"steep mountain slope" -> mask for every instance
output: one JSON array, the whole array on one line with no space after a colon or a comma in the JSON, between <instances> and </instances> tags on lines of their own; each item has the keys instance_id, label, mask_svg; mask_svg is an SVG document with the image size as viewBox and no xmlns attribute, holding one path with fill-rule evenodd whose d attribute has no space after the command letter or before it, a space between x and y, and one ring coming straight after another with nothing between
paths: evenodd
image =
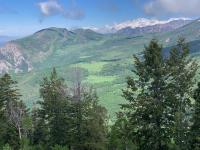
<instances>
[{"instance_id":1,"label":"steep mountain slope","mask_svg":"<svg viewBox=\"0 0 200 150\"><path fill-rule=\"evenodd\" d=\"M121 90L124 86L126 76L131 74L130 70L132 69L132 55L135 54L140 55L143 48L153 38L159 39L165 47L170 47L174 45L178 36L183 36L187 38L195 56L200 53L199 47L200 33L200 22L197 20L193 22L172 31L159 33L152 33L136 35L127 35L121 34L103 35L90 30L79 29L71 31L60 28L50 28L39 31L32 35L31 36L16 40L9 43L11 46L8 45L0 50L0 65L3 71L7 71L10 69L19 73L13 75L18 82L23 96L23 100L30 106L39 99L39 84L42 79L42 77L48 75L52 67L56 67L60 76L64 77L69 85L71 83L72 69L78 66L83 74L83 82L93 85L97 90L101 103L108 108L109 112L112 114L119 109L118 104L124 102L121 96Z\"/></svg>"},{"instance_id":2,"label":"steep mountain slope","mask_svg":"<svg viewBox=\"0 0 200 150\"><path fill-rule=\"evenodd\" d=\"M68 29L56 28L48 28L39 31L30 36L10 42L8 45L12 44L12 47L15 47L16 51L20 52L24 59L29 60L30 64L36 69L36 68L40 68L47 67L52 60L52 65L57 65L57 62L56 62L51 59L56 59L59 63L60 59L59 58L57 59L54 57L65 56L61 51L67 55L68 51L73 53L71 50L67 51L68 47L72 47L76 45L83 45L88 44L91 42L99 41L105 36L103 35L95 32L91 30L86 30L80 29L72 31L66 30ZM6 46L2 49L12 50L10 46ZM73 58L73 54L71 54L71 55L69 59ZM68 60L69 63L73 60ZM24 69L25 73L28 70ZM41 64L45 64L44 66L42 65L41 67ZM76 51L73 52L77 53ZM47 64L44 63L47 62Z\"/></svg>"},{"instance_id":3,"label":"steep mountain slope","mask_svg":"<svg viewBox=\"0 0 200 150\"><path fill-rule=\"evenodd\" d=\"M103 37L103 35L99 33L92 31L94 30L86 29L77 29L72 31L77 34L75 35L78 35L79 43L80 41L83 42L87 42L89 40L101 40Z\"/></svg>"},{"instance_id":4,"label":"steep mountain slope","mask_svg":"<svg viewBox=\"0 0 200 150\"><path fill-rule=\"evenodd\" d=\"M11 42L9 43L8 43L2 48L0 48L0 73L4 73L9 71L12 70L16 73L22 72L24 71L26 72L31 71L32 67L30 62L26 59L24 57L21 51L20 50L19 46L15 45L17 44L12 44Z\"/></svg>"},{"instance_id":5,"label":"steep mountain slope","mask_svg":"<svg viewBox=\"0 0 200 150\"><path fill-rule=\"evenodd\" d=\"M168 44L173 45L176 41L177 37L185 37L189 43L190 42L192 41L199 40L200 38L200 20L198 19L184 26L173 31L168 32L159 34L158 37L165 40L168 39L167 42Z\"/></svg>"}]
</instances>

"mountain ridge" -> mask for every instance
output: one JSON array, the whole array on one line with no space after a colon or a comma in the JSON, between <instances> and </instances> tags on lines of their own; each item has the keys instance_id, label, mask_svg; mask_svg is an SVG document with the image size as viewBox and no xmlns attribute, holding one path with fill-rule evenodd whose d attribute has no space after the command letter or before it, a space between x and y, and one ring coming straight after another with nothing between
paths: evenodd
<instances>
[{"instance_id":1,"label":"mountain ridge","mask_svg":"<svg viewBox=\"0 0 200 150\"><path fill-rule=\"evenodd\" d=\"M173 20L163 24L136 28L134 29L130 28L123 29L115 33L108 35L99 33L94 31L90 29L79 29L69 30L65 28L60 28L52 27L40 30L29 36L8 42L6 46L1 49L7 49L9 54L9 45L15 46L16 51L17 51L23 56L24 62L28 62L27 65L29 66L28 69L22 69L23 65L16 68L7 61L9 60L4 60L5 63L0 68L0 73L7 72L13 68L17 72L16 70L25 71L29 71L33 69L35 65L33 64L38 64L45 60L49 57L53 57L54 51L56 49L63 49L75 45L83 45L89 43L102 42L109 47L107 43L113 47L115 43L118 45L123 41L127 41L134 37L137 38L137 36L144 35L148 37L153 37L147 34L154 33L164 35L160 32L163 32L167 34L172 31L177 32L173 30L180 29L186 25L191 24L191 21L187 20ZM169 38L164 40L170 42L171 38ZM119 40L117 39L122 39L117 43L115 42ZM109 41L112 42L114 43L109 43ZM131 38L126 38L126 36ZM158 34L159 40L160 38ZM0 52L0 56L2 55ZM5 67L6 65L7 63L7 67ZM14 57L14 55L11 56Z\"/></svg>"},{"instance_id":2,"label":"mountain ridge","mask_svg":"<svg viewBox=\"0 0 200 150\"><path fill-rule=\"evenodd\" d=\"M94 31L102 33L114 33L118 32L118 31L129 27L130 28L134 29L137 28L142 28L150 26L158 25L162 25L172 23L170 22L184 21L182 22L187 21L193 21L193 19L189 18L171 18L167 20L150 19L144 18L140 18L132 20L131 20L119 23L116 23L112 25L107 25L103 27L99 28L92 28Z\"/></svg>"},{"instance_id":3,"label":"mountain ridge","mask_svg":"<svg viewBox=\"0 0 200 150\"><path fill-rule=\"evenodd\" d=\"M139 35L148 33L152 33L167 32L172 31L179 28L184 26L190 23L192 21L190 20L174 20L167 23L163 24L157 24L149 26L141 27L131 28L133 27L128 27L121 29L118 31L117 32L118 34L131 35Z\"/></svg>"}]
</instances>

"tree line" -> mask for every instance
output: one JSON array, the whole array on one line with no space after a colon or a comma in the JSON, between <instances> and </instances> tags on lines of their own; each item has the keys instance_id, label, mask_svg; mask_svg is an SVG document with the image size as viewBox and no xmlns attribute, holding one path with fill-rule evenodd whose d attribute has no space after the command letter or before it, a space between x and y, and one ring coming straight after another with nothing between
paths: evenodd
<instances>
[{"instance_id":1,"label":"tree line","mask_svg":"<svg viewBox=\"0 0 200 150\"><path fill-rule=\"evenodd\" d=\"M44 77L40 85L40 99L30 111L21 100L21 95L17 86L17 82L13 80L8 73L4 74L0 79L0 149L5 150L200 150L200 84L196 78L198 67L197 62L189 56L189 48L184 39L180 37L176 46L172 48L167 56L163 54L163 47L154 39L150 41L149 45L145 47L141 56L134 56L133 72L134 76L127 77L127 87L122 90L122 95L126 101L124 104L120 104L121 108L116 114L115 122L108 124L109 119L106 108L100 105L98 99L95 89L89 86L84 85L81 81L81 70L75 69L73 74L74 80L72 85L68 87L65 83L63 78L58 77L55 67L49 77Z\"/></svg>"}]
</instances>

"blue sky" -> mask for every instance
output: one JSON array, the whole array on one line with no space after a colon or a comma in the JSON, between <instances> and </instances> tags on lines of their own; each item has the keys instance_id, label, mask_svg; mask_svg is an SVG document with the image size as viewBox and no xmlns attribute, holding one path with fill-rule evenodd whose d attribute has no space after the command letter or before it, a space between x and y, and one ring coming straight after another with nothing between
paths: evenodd
<instances>
[{"instance_id":1,"label":"blue sky","mask_svg":"<svg viewBox=\"0 0 200 150\"><path fill-rule=\"evenodd\" d=\"M82 27L102 27L106 25L109 25L143 17L146 18L167 19L173 17L196 17L200 15L199 6L200 8L200 1L198 0L134 0L0 0L0 35L18 36L22 36L30 34L40 29L54 26L57 27L73 28Z\"/></svg>"}]
</instances>

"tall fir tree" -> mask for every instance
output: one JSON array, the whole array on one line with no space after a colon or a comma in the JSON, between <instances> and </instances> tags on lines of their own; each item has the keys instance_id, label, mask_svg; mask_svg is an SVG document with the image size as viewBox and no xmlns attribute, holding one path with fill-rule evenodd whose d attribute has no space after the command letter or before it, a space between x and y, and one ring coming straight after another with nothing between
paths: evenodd
<instances>
[{"instance_id":1,"label":"tall fir tree","mask_svg":"<svg viewBox=\"0 0 200 150\"><path fill-rule=\"evenodd\" d=\"M22 116L19 117L18 113L15 112L14 109L10 109L13 108L18 108L17 106L20 102L20 96L19 91L17 88L17 82L13 81L10 75L6 73L0 79L0 108L0 122L1 120L0 129L0 138L1 144L9 144L13 149L17 149L20 147L21 133L22 132L21 130ZM17 121L17 126L14 121L17 119L20 119L18 120ZM13 120L13 117L14 115L18 117ZM12 106L14 107L9 107Z\"/></svg>"},{"instance_id":2,"label":"tall fir tree","mask_svg":"<svg viewBox=\"0 0 200 150\"><path fill-rule=\"evenodd\" d=\"M162 47L154 39L150 42L149 46L145 48L142 59L135 56L135 70L133 71L137 77L136 79L129 77L127 81L127 89L123 91L123 95L128 102L122 106L130 125L130 131L132 127L132 132L130 136L134 142L135 139L139 149L153 149L157 150L164 149L168 149L172 147L183 150L188 149L189 143L188 137L190 125L191 99L192 88L194 84L193 80L196 74L197 68L197 64L193 59L189 57L189 50L188 46L183 38L180 38L176 47L172 48L168 57L163 57Z\"/></svg>"},{"instance_id":3,"label":"tall fir tree","mask_svg":"<svg viewBox=\"0 0 200 150\"><path fill-rule=\"evenodd\" d=\"M117 118L115 122L111 127L109 134L109 148L107 149L124 150L130 149L133 150L137 150L136 144L134 142L128 135L130 134L130 130L129 123L126 117L123 112L119 112L118 114L117 112Z\"/></svg>"},{"instance_id":4,"label":"tall fir tree","mask_svg":"<svg viewBox=\"0 0 200 150\"><path fill-rule=\"evenodd\" d=\"M104 106L99 105L98 99L96 93L92 88L85 86L84 86L80 83L81 84L77 84L76 89L72 89L74 90L76 94L72 94L71 100L72 102L72 106L74 106L72 109L73 115L71 116L73 121L72 129L73 131L72 135L73 139L72 148L75 150L88 150L92 149L99 150L103 150L106 148L107 142L107 112Z\"/></svg>"},{"instance_id":5,"label":"tall fir tree","mask_svg":"<svg viewBox=\"0 0 200 150\"><path fill-rule=\"evenodd\" d=\"M73 123L72 127L73 133L72 132L73 138L72 149L77 150L84 150L88 149L88 150L92 149L101 150L105 149L107 142L106 138L107 134L107 125L106 127L107 113L106 108L100 105L98 101L98 98L94 89L89 86L85 85L83 85L82 80L81 68L75 68L72 75L73 77L73 86L69 88L71 92L70 92L69 96L71 100L72 108L72 117Z\"/></svg>"},{"instance_id":6,"label":"tall fir tree","mask_svg":"<svg viewBox=\"0 0 200 150\"><path fill-rule=\"evenodd\" d=\"M171 115L171 120L172 120L170 129L172 129L171 132L172 133L171 138L174 140L176 147L182 150L187 150L189 145L188 141L188 136L190 123L190 119L191 103L192 94L194 83L194 78L196 74L197 68L197 63L193 59L189 57L189 48L184 38L179 38L178 43L177 41L177 46L171 49L170 54L167 65L168 66L169 74L168 74L170 77L168 81L169 82L167 91L168 93L168 104L171 108L172 109L167 112Z\"/></svg>"},{"instance_id":7,"label":"tall fir tree","mask_svg":"<svg viewBox=\"0 0 200 150\"><path fill-rule=\"evenodd\" d=\"M106 108L100 105L99 104L98 98L95 91L92 89L90 89L90 90L84 93L84 100L83 109L84 107L83 116L83 123L85 126L84 130L86 131L85 134L85 139L84 144L83 146L87 149L89 149L94 150L92 149L99 150L105 150L107 145L107 121L107 112Z\"/></svg>"},{"instance_id":8,"label":"tall fir tree","mask_svg":"<svg viewBox=\"0 0 200 150\"><path fill-rule=\"evenodd\" d=\"M62 78L58 78L55 68L54 68L49 79L46 77L44 78L42 83L41 84L40 94L43 101L39 101L40 107L37 113L37 111L36 111L34 120L36 129L34 129L33 135L34 135L33 139L34 143L40 144L40 141L44 141L41 143L48 146L45 148L49 149L49 147L56 145L66 146L66 145L70 144L70 136L67 132L69 127L70 121L69 117L68 116L68 110L67 108L68 102L66 99L66 97L64 81ZM48 141L48 144L44 143Z\"/></svg>"},{"instance_id":9,"label":"tall fir tree","mask_svg":"<svg viewBox=\"0 0 200 150\"><path fill-rule=\"evenodd\" d=\"M167 72L164 58L162 54L162 46L158 44L157 40L152 40L149 45L145 49L143 54L143 58L139 58L135 56L135 68L134 72L138 77L138 79L134 79L129 77L127 81L127 89L123 91L123 95L128 102L127 104L122 105L122 109L125 110L127 118L130 123L130 137L132 141L136 141L139 150L145 150L149 149L160 150L164 150L168 148L168 144L170 139L166 133L167 123L165 110L166 108L165 90L166 84L166 76Z\"/></svg>"},{"instance_id":10,"label":"tall fir tree","mask_svg":"<svg viewBox=\"0 0 200 150\"><path fill-rule=\"evenodd\" d=\"M104 150L107 143L106 138L107 134L106 117L106 109L98 104L98 99L95 92L89 88L81 85L80 79L76 79L76 82L72 88L67 88L64 83L63 79L58 77L55 69L53 69L50 78L45 78L41 84L40 94L43 101L39 101L39 108L33 111L33 131L32 144L37 146L38 150L40 144L43 149L51 149L51 147L58 145L63 146L67 146L69 150L84 150L89 149Z\"/></svg>"}]
</instances>

